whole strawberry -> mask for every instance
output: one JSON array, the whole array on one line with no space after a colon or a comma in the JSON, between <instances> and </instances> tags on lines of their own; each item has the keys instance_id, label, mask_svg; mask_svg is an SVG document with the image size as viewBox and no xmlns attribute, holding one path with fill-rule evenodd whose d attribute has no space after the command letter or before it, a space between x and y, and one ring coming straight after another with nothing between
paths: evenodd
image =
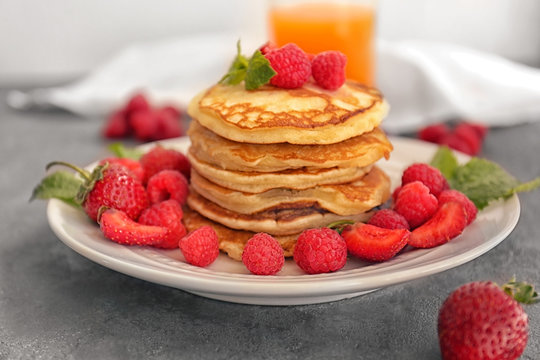
<instances>
[{"instance_id":1,"label":"whole strawberry","mask_svg":"<svg viewBox=\"0 0 540 360\"><path fill-rule=\"evenodd\" d=\"M128 168L116 163L108 163L96 166L91 173L85 170L71 164L62 162L52 162L46 168L56 165L62 165L67 166L75 170L82 176L83 180L75 200L81 205L89 217L95 221L98 221L98 213L101 207L113 208L125 212L129 218L136 220L142 211L149 206L148 196L144 187L140 181Z\"/></svg>"},{"instance_id":2,"label":"whole strawberry","mask_svg":"<svg viewBox=\"0 0 540 360\"><path fill-rule=\"evenodd\" d=\"M536 301L536 293L531 285L512 281L500 287L491 281L467 283L450 294L440 309L438 320L438 332L442 358L446 360L457 359L462 360L473 359L477 360L484 359L517 359L523 352L526 346L528 338L528 318L518 301L525 303L531 303Z\"/></svg>"}]
</instances>

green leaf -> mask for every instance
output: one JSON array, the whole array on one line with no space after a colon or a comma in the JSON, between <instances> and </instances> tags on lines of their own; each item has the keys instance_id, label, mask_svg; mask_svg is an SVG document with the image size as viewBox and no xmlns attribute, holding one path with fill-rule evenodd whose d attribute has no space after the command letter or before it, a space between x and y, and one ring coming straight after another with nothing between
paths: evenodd
<instances>
[{"instance_id":1,"label":"green leaf","mask_svg":"<svg viewBox=\"0 0 540 360\"><path fill-rule=\"evenodd\" d=\"M116 157L121 158L129 158L135 160L139 160L143 154L144 152L138 149L125 147L122 143L113 143L108 146L108 148Z\"/></svg>"},{"instance_id":2,"label":"green leaf","mask_svg":"<svg viewBox=\"0 0 540 360\"><path fill-rule=\"evenodd\" d=\"M532 304L538 302L539 300L537 292L534 290L534 286L526 282L517 282L513 277L510 281L502 286L503 291L517 301L524 304Z\"/></svg>"},{"instance_id":3,"label":"green leaf","mask_svg":"<svg viewBox=\"0 0 540 360\"><path fill-rule=\"evenodd\" d=\"M260 50L256 50L249 62L245 78L245 86L246 90L253 90L259 88L259 87L268 83L272 77L276 75L276 73L270 64L269 60L262 54Z\"/></svg>"},{"instance_id":4,"label":"green leaf","mask_svg":"<svg viewBox=\"0 0 540 360\"><path fill-rule=\"evenodd\" d=\"M240 40L238 40L237 45L237 55L233 61L227 73L221 78L219 82L228 85L235 85L239 83L244 80L248 67L249 61L246 57L241 54L241 47Z\"/></svg>"},{"instance_id":5,"label":"green leaf","mask_svg":"<svg viewBox=\"0 0 540 360\"><path fill-rule=\"evenodd\" d=\"M538 177L526 183L522 183L515 187L512 191L513 193L526 192L531 191L535 189L540 187L540 177Z\"/></svg>"},{"instance_id":6,"label":"green leaf","mask_svg":"<svg viewBox=\"0 0 540 360\"><path fill-rule=\"evenodd\" d=\"M455 171L458 167L458 161L456 157L450 149L446 146L441 146L436 153L431 161L430 165L435 167L439 169L448 181L453 177Z\"/></svg>"},{"instance_id":7,"label":"green leaf","mask_svg":"<svg viewBox=\"0 0 540 360\"><path fill-rule=\"evenodd\" d=\"M54 198L59 199L71 205L79 207L79 203L75 199L83 182L82 178L79 178L73 173L66 171L57 171L46 176L34 189L30 201L37 199L49 199Z\"/></svg>"}]
</instances>

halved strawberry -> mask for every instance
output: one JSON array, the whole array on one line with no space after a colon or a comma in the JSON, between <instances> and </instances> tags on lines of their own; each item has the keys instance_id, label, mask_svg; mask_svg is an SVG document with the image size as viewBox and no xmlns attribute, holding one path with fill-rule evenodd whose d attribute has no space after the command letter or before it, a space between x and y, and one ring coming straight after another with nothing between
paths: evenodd
<instances>
[{"instance_id":1,"label":"halved strawberry","mask_svg":"<svg viewBox=\"0 0 540 360\"><path fill-rule=\"evenodd\" d=\"M373 261L385 261L393 257L407 244L410 233L407 229L385 229L373 225L357 223L353 225L346 227L343 231L341 235L345 239L349 253L364 260Z\"/></svg>"},{"instance_id":2,"label":"halved strawberry","mask_svg":"<svg viewBox=\"0 0 540 360\"><path fill-rule=\"evenodd\" d=\"M138 245L142 246L149 245L155 245L162 242L169 231L166 227L158 226L152 226L140 224L128 217L125 212L114 209L108 209L102 213L99 221L101 230L106 238L123 245Z\"/></svg>"},{"instance_id":3,"label":"halved strawberry","mask_svg":"<svg viewBox=\"0 0 540 360\"><path fill-rule=\"evenodd\" d=\"M183 213L181 206L176 200L171 199L153 205L142 212L138 220L139 223L145 225L151 225L165 227L169 230L163 241L155 245L157 247L167 249L171 249L178 248L178 244L181 238L186 235L186 229L182 223Z\"/></svg>"},{"instance_id":4,"label":"halved strawberry","mask_svg":"<svg viewBox=\"0 0 540 360\"><path fill-rule=\"evenodd\" d=\"M412 231L408 244L418 248L431 248L443 244L456 237L462 233L467 224L467 216L466 211L462 204L454 201L450 201L442 204L428 221L419 227Z\"/></svg>"}]
</instances>

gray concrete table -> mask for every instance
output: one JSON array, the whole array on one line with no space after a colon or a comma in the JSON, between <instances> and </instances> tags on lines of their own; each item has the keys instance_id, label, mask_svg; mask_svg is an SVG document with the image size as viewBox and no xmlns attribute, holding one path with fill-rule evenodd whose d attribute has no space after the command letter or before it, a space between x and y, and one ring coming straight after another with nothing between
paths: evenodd
<instances>
[{"instance_id":1,"label":"gray concrete table","mask_svg":"<svg viewBox=\"0 0 540 360\"><path fill-rule=\"evenodd\" d=\"M8 109L3 103L6 89L0 91L1 220L0 225L0 359L297 359L361 358L366 359L440 359L436 329L438 308L450 292L465 282L488 279L503 283L513 275L540 284L540 190L520 196L522 212L518 225L508 238L495 248L473 261L439 274L383 289L358 298L317 305L281 307L251 306L215 301L127 276L96 264L71 250L52 233L47 222L45 202L28 203L32 188L44 173L44 165L55 158L86 165L106 154L105 144L99 134L103 119L81 119L64 112L18 112ZM516 127L492 129L486 141L483 156L496 161L520 179L528 180L540 174L540 122ZM540 359L540 305L527 307L530 321L530 339L522 359Z\"/></svg>"}]
</instances>

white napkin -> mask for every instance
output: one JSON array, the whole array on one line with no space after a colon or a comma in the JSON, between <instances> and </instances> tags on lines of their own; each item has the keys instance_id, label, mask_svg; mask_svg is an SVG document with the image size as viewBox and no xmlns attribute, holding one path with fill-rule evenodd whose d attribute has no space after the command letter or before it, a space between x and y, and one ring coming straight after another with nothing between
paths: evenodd
<instances>
[{"instance_id":1,"label":"white napkin","mask_svg":"<svg viewBox=\"0 0 540 360\"><path fill-rule=\"evenodd\" d=\"M422 41L387 42L380 40L377 45L377 86L381 89L391 106L391 112L382 125L389 132L413 131L430 123L446 120L451 117L462 117L490 125L503 126L536 120L540 120L540 70L512 62L497 56L453 45ZM145 44L137 44L121 51L107 63L73 84L54 88L36 89L26 93L14 91L8 94L7 103L13 107L22 109L37 106L56 106L84 116L103 116L122 104L134 91L144 91L152 102L159 104L176 104L184 109L193 95L221 78L235 55L237 36L232 34L208 34ZM260 43L243 39L244 54L248 54Z\"/></svg>"}]
</instances>

